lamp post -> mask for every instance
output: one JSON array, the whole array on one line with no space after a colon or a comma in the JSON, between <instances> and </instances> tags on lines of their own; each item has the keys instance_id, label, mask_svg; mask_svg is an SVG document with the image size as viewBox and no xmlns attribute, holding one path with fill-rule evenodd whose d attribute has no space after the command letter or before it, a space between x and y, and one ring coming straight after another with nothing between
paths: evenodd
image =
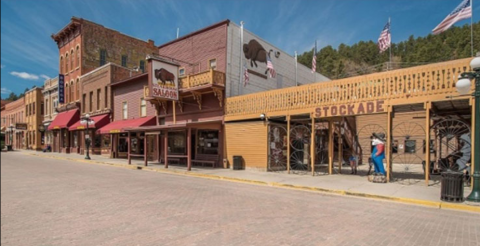
<instances>
[{"instance_id":1,"label":"lamp post","mask_svg":"<svg viewBox=\"0 0 480 246\"><path fill-rule=\"evenodd\" d=\"M475 111L473 116L475 120L475 126L473 126L475 130L473 141L474 141L474 156L475 164L474 162L473 181L473 188L471 193L466 199L467 201L474 202L480 202L480 126L480 61L480 57L476 57L471 61L470 65L473 70L472 72L466 72L461 74L461 78L456 84L457 91L461 94L468 94L470 90L471 80L474 79L475 81L474 91L472 95L475 99Z\"/></svg>"},{"instance_id":2,"label":"lamp post","mask_svg":"<svg viewBox=\"0 0 480 246\"><path fill-rule=\"evenodd\" d=\"M12 151L13 149L13 134L14 128L15 128L13 124L9 124L11 125L7 128L10 130L10 137L9 146L10 144ZM8 151L8 147L7 145L7 149Z\"/></svg>"},{"instance_id":3,"label":"lamp post","mask_svg":"<svg viewBox=\"0 0 480 246\"><path fill-rule=\"evenodd\" d=\"M90 136L88 135L89 125L90 124L94 124L94 123L93 119L92 121L89 114L87 114L83 117L82 117L80 122L82 125L86 125L85 132L85 136L86 154L85 159L89 160L91 159L89 155L89 149L91 142Z\"/></svg>"}]
</instances>

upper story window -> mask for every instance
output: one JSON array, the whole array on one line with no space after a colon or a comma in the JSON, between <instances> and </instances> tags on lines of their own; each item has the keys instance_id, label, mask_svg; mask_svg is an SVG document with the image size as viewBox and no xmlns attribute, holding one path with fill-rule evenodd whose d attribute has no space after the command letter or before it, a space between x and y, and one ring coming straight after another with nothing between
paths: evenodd
<instances>
[{"instance_id":1,"label":"upper story window","mask_svg":"<svg viewBox=\"0 0 480 246\"><path fill-rule=\"evenodd\" d=\"M86 111L86 94L83 94L82 99L82 113L85 113Z\"/></svg>"},{"instance_id":2,"label":"upper story window","mask_svg":"<svg viewBox=\"0 0 480 246\"><path fill-rule=\"evenodd\" d=\"M74 51L72 48L71 53L70 59L71 65L71 70L74 70L75 66L74 65L75 58L74 60Z\"/></svg>"},{"instance_id":3,"label":"upper story window","mask_svg":"<svg viewBox=\"0 0 480 246\"><path fill-rule=\"evenodd\" d=\"M80 89L79 79L77 78L75 85L76 91L76 97L77 101L79 99Z\"/></svg>"},{"instance_id":4,"label":"upper story window","mask_svg":"<svg viewBox=\"0 0 480 246\"><path fill-rule=\"evenodd\" d=\"M141 117L145 117L147 116L147 112L146 101L144 98L141 98L140 111Z\"/></svg>"},{"instance_id":5,"label":"upper story window","mask_svg":"<svg viewBox=\"0 0 480 246\"><path fill-rule=\"evenodd\" d=\"M104 91L104 107L107 108L108 108L108 86L105 86Z\"/></svg>"},{"instance_id":6,"label":"upper story window","mask_svg":"<svg viewBox=\"0 0 480 246\"><path fill-rule=\"evenodd\" d=\"M60 57L60 74L63 74L64 70L64 61L63 57L64 56Z\"/></svg>"},{"instance_id":7,"label":"upper story window","mask_svg":"<svg viewBox=\"0 0 480 246\"><path fill-rule=\"evenodd\" d=\"M128 119L128 106L127 102L123 102L122 109L123 114L122 117L123 115L122 119Z\"/></svg>"},{"instance_id":8,"label":"upper story window","mask_svg":"<svg viewBox=\"0 0 480 246\"><path fill-rule=\"evenodd\" d=\"M101 104L101 89L97 89L97 110L100 110Z\"/></svg>"},{"instance_id":9,"label":"upper story window","mask_svg":"<svg viewBox=\"0 0 480 246\"><path fill-rule=\"evenodd\" d=\"M40 115L41 114L43 116L45 112L44 108L44 104L42 101L40 109L41 109Z\"/></svg>"},{"instance_id":10,"label":"upper story window","mask_svg":"<svg viewBox=\"0 0 480 246\"><path fill-rule=\"evenodd\" d=\"M78 45L76 48L76 53L77 67L81 66L80 65L80 48Z\"/></svg>"},{"instance_id":11,"label":"upper story window","mask_svg":"<svg viewBox=\"0 0 480 246\"><path fill-rule=\"evenodd\" d=\"M33 102L32 107L32 114L35 115L36 111L35 113L36 109L36 105L35 102Z\"/></svg>"},{"instance_id":12,"label":"upper story window","mask_svg":"<svg viewBox=\"0 0 480 246\"><path fill-rule=\"evenodd\" d=\"M209 68L215 70L217 66L217 62L216 59L212 59L210 60L209 61Z\"/></svg>"},{"instance_id":13,"label":"upper story window","mask_svg":"<svg viewBox=\"0 0 480 246\"><path fill-rule=\"evenodd\" d=\"M121 63L123 67L127 67L127 56L126 55L122 55L122 59Z\"/></svg>"},{"instance_id":14,"label":"upper story window","mask_svg":"<svg viewBox=\"0 0 480 246\"><path fill-rule=\"evenodd\" d=\"M93 92L94 91L90 92L89 103L89 112L92 112L93 110Z\"/></svg>"},{"instance_id":15,"label":"upper story window","mask_svg":"<svg viewBox=\"0 0 480 246\"><path fill-rule=\"evenodd\" d=\"M69 69L69 57L68 52L65 57L65 66L66 64L65 69L66 67L65 73L68 73Z\"/></svg>"},{"instance_id":16,"label":"upper story window","mask_svg":"<svg viewBox=\"0 0 480 246\"><path fill-rule=\"evenodd\" d=\"M45 109L44 110L47 116L48 114L49 116L49 100L47 99L45 99L45 104L44 105Z\"/></svg>"},{"instance_id":17,"label":"upper story window","mask_svg":"<svg viewBox=\"0 0 480 246\"><path fill-rule=\"evenodd\" d=\"M185 68L179 68L179 77L184 77L185 75Z\"/></svg>"},{"instance_id":18,"label":"upper story window","mask_svg":"<svg viewBox=\"0 0 480 246\"><path fill-rule=\"evenodd\" d=\"M106 51L105 49L101 49L100 52L100 66L102 66L106 64Z\"/></svg>"},{"instance_id":19,"label":"upper story window","mask_svg":"<svg viewBox=\"0 0 480 246\"><path fill-rule=\"evenodd\" d=\"M139 67L143 74L145 71L145 61L143 60L141 60L139 66Z\"/></svg>"}]
</instances>

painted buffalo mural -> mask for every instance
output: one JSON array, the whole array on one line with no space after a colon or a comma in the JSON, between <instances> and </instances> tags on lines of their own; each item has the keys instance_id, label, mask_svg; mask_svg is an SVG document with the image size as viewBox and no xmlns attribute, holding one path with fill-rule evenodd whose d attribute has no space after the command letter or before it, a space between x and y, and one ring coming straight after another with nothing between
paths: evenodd
<instances>
[{"instance_id":1,"label":"painted buffalo mural","mask_svg":"<svg viewBox=\"0 0 480 246\"><path fill-rule=\"evenodd\" d=\"M155 78L158 80L156 81L160 84L158 81L161 81L165 86L166 82L171 82L172 85L174 85L175 75L172 73L163 68L159 68L161 69L155 69L154 72Z\"/></svg>"},{"instance_id":2,"label":"painted buffalo mural","mask_svg":"<svg viewBox=\"0 0 480 246\"><path fill-rule=\"evenodd\" d=\"M256 62L258 61L267 64L267 55L269 59L270 57L270 53L274 50L271 50L267 53L265 49L263 47L257 40L254 39L250 40L248 44L243 44L243 51L246 59L250 59L250 63L252 68L254 64L256 68L258 66ZM268 68L265 72L266 75L268 71Z\"/></svg>"}]
</instances>

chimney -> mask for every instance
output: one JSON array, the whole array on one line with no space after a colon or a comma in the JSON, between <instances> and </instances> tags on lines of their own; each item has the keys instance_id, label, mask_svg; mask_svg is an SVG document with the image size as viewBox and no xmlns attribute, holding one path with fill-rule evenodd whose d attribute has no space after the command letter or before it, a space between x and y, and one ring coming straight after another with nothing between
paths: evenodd
<instances>
[{"instance_id":1,"label":"chimney","mask_svg":"<svg viewBox=\"0 0 480 246\"><path fill-rule=\"evenodd\" d=\"M149 45L154 46L155 46L154 43L154 41L150 39L147 40L149 41L147 41Z\"/></svg>"}]
</instances>

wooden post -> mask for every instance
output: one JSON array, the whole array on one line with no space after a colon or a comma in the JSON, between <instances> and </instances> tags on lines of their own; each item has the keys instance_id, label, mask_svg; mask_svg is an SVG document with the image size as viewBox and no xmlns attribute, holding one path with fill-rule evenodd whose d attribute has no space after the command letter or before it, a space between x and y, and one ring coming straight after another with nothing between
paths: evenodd
<instances>
[{"instance_id":1,"label":"wooden post","mask_svg":"<svg viewBox=\"0 0 480 246\"><path fill-rule=\"evenodd\" d=\"M173 124L176 124L176 103L177 102L173 101ZM168 102L167 103L168 105Z\"/></svg>"},{"instance_id":2,"label":"wooden post","mask_svg":"<svg viewBox=\"0 0 480 246\"><path fill-rule=\"evenodd\" d=\"M164 143L164 156L165 168L168 168L168 130L165 130Z\"/></svg>"},{"instance_id":3,"label":"wooden post","mask_svg":"<svg viewBox=\"0 0 480 246\"><path fill-rule=\"evenodd\" d=\"M430 150L430 116L431 102L427 102L425 103L426 117L426 128L425 126L426 134L426 138L425 142L426 146L425 161L425 181L427 186L429 185L430 171L430 159L431 155Z\"/></svg>"},{"instance_id":4,"label":"wooden post","mask_svg":"<svg viewBox=\"0 0 480 246\"><path fill-rule=\"evenodd\" d=\"M191 171L191 161L192 157L191 148L191 129L189 126L187 133L187 170L190 171Z\"/></svg>"},{"instance_id":5,"label":"wooden post","mask_svg":"<svg viewBox=\"0 0 480 246\"><path fill-rule=\"evenodd\" d=\"M387 183L390 182L391 171L392 165L392 116L392 112L393 110L391 105L388 105L387 112L387 130L386 135L387 141L385 150L386 152L386 179Z\"/></svg>"},{"instance_id":6,"label":"wooden post","mask_svg":"<svg viewBox=\"0 0 480 246\"><path fill-rule=\"evenodd\" d=\"M313 114L311 114L311 125L312 123L311 132L311 144L310 152L311 162L312 176L316 175L315 174L315 119Z\"/></svg>"},{"instance_id":7,"label":"wooden post","mask_svg":"<svg viewBox=\"0 0 480 246\"><path fill-rule=\"evenodd\" d=\"M290 171L290 161L291 157L290 154L291 150L290 141L290 122L291 116L289 115L287 115L287 148L287 172L289 175Z\"/></svg>"},{"instance_id":8,"label":"wooden post","mask_svg":"<svg viewBox=\"0 0 480 246\"><path fill-rule=\"evenodd\" d=\"M161 163L161 158L160 151L161 153L160 145L161 147L160 142L160 134L156 134L155 139L155 143L156 147L155 150L156 154L155 159L157 159L158 163Z\"/></svg>"},{"instance_id":9,"label":"wooden post","mask_svg":"<svg viewBox=\"0 0 480 246\"><path fill-rule=\"evenodd\" d=\"M475 97L472 97L471 100L471 125L471 150L475 150L475 127L476 129L475 112L476 108L475 107ZM474 171L475 165L475 154L476 153L472 152L471 156L470 177L472 179L474 178L472 176ZM473 189L474 182L471 180L471 189Z\"/></svg>"},{"instance_id":10,"label":"wooden post","mask_svg":"<svg viewBox=\"0 0 480 246\"><path fill-rule=\"evenodd\" d=\"M329 144L328 148L329 158L329 169L328 171L330 176L332 174L333 162L334 149L333 146L333 132L334 134L333 127L333 123L331 119L330 118L328 123L329 129L329 133L328 131L329 137Z\"/></svg>"},{"instance_id":11,"label":"wooden post","mask_svg":"<svg viewBox=\"0 0 480 246\"><path fill-rule=\"evenodd\" d=\"M340 175L341 173L343 161L343 138L342 134L343 118L340 122L340 123L337 134L338 136L338 150L339 170Z\"/></svg>"},{"instance_id":12,"label":"wooden post","mask_svg":"<svg viewBox=\"0 0 480 246\"><path fill-rule=\"evenodd\" d=\"M131 163L131 155L130 157L131 149L131 132L128 132L127 145L128 154L127 152L128 162L129 166Z\"/></svg>"},{"instance_id":13,"label":"wooden post","mask_svg":"<svg viewBox=\"0 0 480 246\"><path fill-rule=\"evenodd\" d=\"M148 138L146 134L145 134L143 139L144 141L144 166L148 166L148 155L147 142Z\"/></svg>"}]
</instances>

